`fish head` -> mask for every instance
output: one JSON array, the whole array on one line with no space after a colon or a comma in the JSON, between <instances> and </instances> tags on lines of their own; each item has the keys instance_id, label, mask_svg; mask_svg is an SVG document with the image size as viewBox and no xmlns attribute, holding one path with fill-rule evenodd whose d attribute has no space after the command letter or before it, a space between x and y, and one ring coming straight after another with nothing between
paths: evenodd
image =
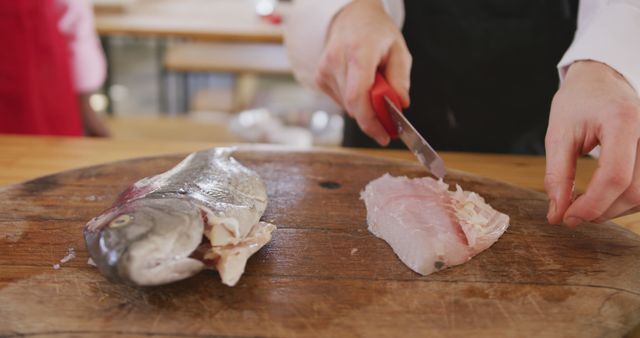
<instances>
[{"instance_id":1,"label":"fish head","mask_svg":"<svg viewBox=\"0 0 640 338\"><path fill-rule=\"evenodd\" d=\"M204 263L190 256L201 243L204 229L204 222L200 209L188 200L175 198L140 198L112 208L88 223L84 231L85 240L90 256L104 275L113 281L119 281L136 285L157 285L175 281L190 277L204 268Z\"/></svg>"}]
</instances>

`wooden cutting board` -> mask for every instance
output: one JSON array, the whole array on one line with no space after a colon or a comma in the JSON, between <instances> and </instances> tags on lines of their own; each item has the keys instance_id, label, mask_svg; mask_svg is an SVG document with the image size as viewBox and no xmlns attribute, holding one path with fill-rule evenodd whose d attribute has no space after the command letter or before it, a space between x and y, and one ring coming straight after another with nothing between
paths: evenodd
<instances>
[{"instance_id":1,"label":"wooden cutting board","mask_svg":"<svg viewBox=\"0 0 640 338\"><path fill-rule=\"evenodd\" d=\"M640 324L640 236L612 224L588 224L575 230L549 225L545 222L546 198L541 194L461 172L450 172L447 181L482 194L491 205L511 216L511 226L495 245L464 265L423 277L404 267L387 244L366 231L365 208L358 194L368 182L388 172L394 175L425 176L425 171L415 163L325 152L293 152L244 149L233 156L262 175L268 189L269 205L263 218L280 226L269 244L250 259L243 277L234 289L221 284L216 272L209 271L168 286L140 288L110 283L88 262L82 235L83 224L109 206L120 192L137 179L162 172L176 164L183 155L131 160L51 175L0 190L0 335L147 336L221 336L230 337L389 336L554 336L595 337L623 335ZM67 254L68 248L74 248L78 257L56 270L51 267Z\"/></svg>"}]
</instances>

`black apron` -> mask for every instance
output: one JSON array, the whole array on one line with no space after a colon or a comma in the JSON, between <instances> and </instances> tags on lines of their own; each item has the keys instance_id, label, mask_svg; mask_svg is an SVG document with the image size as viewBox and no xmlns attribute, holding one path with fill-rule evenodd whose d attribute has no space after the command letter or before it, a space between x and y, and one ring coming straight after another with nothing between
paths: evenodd
<instances>
[{"instance_id":1,"label":"black apron","mask_svg":"<svg viewBox=\"0 0 640 338\"><path fill-rule=\"evenodd\" d=\"M405 0L406 15L403 33L413 58L410 95L411 106L404 113L436 150L540 154L544 152L544 139L551 100L558 87L558 76L556 65L572 41L576 26L577 0ZM361 132L354 119L346 119L344 145L355 147L377 147L376 143ZM391 147L405 147L397 140L392 142Z\"/></svg>"}]
</instances>

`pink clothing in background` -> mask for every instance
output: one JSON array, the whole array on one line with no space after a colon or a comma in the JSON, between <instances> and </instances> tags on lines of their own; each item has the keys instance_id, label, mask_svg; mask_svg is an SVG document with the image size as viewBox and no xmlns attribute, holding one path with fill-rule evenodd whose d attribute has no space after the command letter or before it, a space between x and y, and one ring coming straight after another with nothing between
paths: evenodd
<instances>
[{"instance_id":1,"label":"pink clothing in background","mask_svg":"<svg viewBox=\"0 0 640 338\"><path fill-rule=\"evenodd\" d=\"M0 45L4 48L0 48L0 133L77 136L83 135L83 124L78 102L78 96L73 83L71 65L71 57L67 37L62 34L58 28L61 16L59 9L53 0L22 0L18 1L0 1Z\"/></svg>"},{"instance_id":2,"label":"pink clothing in background","mask_svg":"<svg viewBox=\"0 0 640 338\"><path fill-rule=\"evenodd\" d=\"M76 92L81 93L86 93L95 91L101 87L106 77L106 64L104 55L95 28L93 15L92 2L89 0L55 0L57 6L61 13L61 19L59 22L59 29L65 37L69 44L71 59L72 78Z\"/></svg>"}]
</instances>

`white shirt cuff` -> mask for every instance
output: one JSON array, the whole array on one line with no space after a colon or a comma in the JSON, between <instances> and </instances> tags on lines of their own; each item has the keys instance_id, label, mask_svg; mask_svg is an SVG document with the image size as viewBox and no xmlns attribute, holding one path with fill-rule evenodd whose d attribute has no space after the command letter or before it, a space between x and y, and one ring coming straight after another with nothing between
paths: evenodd
<instances>
[{"instance_id":1,"label":"white shirt cuff","mask_svg":"<svg viewBox=\"0 0 640 338\"><path fill-rule=\"evenodd\" d=\"M285 43L288 53L290 62L297 80L306 85L316 88L314 79L316 70L322 54L328 29L333 18L344 6L348 4L352 0L295 0L290 16L285 20Z\"/></svg>"},{"instance_id":2,"label":"white shirt cuff","mask_svg":"<svg viewBox=\"0 0 640 338\"><path fill-rule=\"evenodd\" d=\"M291 11L285 22L285 45L287 49L290 63L297 80L306 85L316 89L314 78L325 45L327 32L334 17L342 8L351 2L351 0L295 0ZM401 28L404 18L404 6L402 0L380 0L396 25Z\"/></svg>"},{"instance_id":3,"label":"white shirt cuff","mask_svg":"<svg viewBox=\"0 0 640 338\"><path fill-rule=\"evenodd\" d=\"M622 1L607 4L600 9L590 19L577 33L574 41L561 60L558 65L561 80L563 80L570 65L574 62L581 60L593 60L606 64L622 74L640 96L640 3Z\"/></svg>"}]
</instances>

